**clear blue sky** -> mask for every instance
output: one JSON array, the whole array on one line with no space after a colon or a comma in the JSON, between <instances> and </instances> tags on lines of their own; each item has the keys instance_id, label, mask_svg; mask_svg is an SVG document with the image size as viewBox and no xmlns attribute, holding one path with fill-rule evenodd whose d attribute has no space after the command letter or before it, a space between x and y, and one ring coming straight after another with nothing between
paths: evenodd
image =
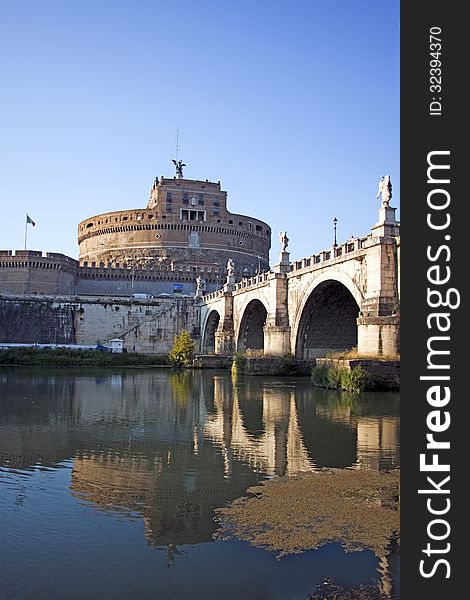
<instances>
[{"instance_id":1,"label":"clear blue sky","mask_svg":"<svg viewBox=\"0 0 470 600\"><path fill-rule=\"evenodd\" d=\"M177 123L180 131L180 156L187 165L187 178L219 180L229 195L229 210L264 219L273 227L272 263L278 254L277 232L287 228L292 260L329 248L333 240L333 217L338 218L338 241L368 233L378 216L379 200L375 199L380 175L391 173L393 185L392 205L399 207L399 0L236 0L181 0L177 2L134 0L23 0L0 3L0 44L2 71L0 158L0 192L2 215L0 249L23 249L26 211L36 222L36 227L28 226L28 249L62 252L77 258L77 222L98 213L145 206L154 177L173 175Z\"/></svg>"}]
</instances>

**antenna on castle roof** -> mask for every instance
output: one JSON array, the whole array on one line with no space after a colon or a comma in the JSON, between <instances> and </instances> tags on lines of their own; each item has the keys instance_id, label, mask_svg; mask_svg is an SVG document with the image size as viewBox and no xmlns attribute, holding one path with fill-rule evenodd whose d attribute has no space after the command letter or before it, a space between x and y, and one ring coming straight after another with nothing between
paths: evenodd
<instances>
[{"instance_id":1,"label":"antenna on castle roof","mask_svg":"<svg viewBox=\"0 0 470 600\"><path fill-rule=\"evenodd\" d=\"M179 127L177 124L176 146L176 159L172 159L173 164L174 163L176 170L176 179L184 178L183 177L183 167L185 167L186 166L180 158L179 160Z\"/></svg>"},{"instance_id":2,"label":"antenna on castle roof","mask_svg":"<svg viewBox=\"0 0 470 600\"><path fill-rule=\"evenodd\" d=\"M179 126L177 123L176 134L176 159L178 162L179 158Z\"/></svg>"}]
</instances>

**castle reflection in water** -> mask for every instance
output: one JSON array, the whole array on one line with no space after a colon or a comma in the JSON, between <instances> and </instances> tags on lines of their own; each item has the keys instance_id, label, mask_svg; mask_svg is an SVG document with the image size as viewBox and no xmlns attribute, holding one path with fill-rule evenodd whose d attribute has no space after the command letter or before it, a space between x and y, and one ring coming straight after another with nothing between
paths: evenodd
<instances>
[{"instance_id":1,"label":"castle reflection in water","mask_svg":"<svg viewBox=\"0 0 470 600\"><path fill-rule=\"evenodd\" d=\"M210 540L215 530L213 510L242 495L248 487L273 476L292 475L325 467L379 469L390 469L399 465L399 418L397 394L370 393L357 397L314 388L308 378L288 379L256 377L243 377L233 380L227 372L193 372L173 373L167 370L132 370L112 373L101 371L53 371L28 369L8 370L0 370L0 383L3 397L0 424L0 466L11 470L66 465L72 468L70 490L78 502L99 510L118 511L132 518L144 518L146 540L150 545L173 546Z\"/></svg>"}]
</instances>

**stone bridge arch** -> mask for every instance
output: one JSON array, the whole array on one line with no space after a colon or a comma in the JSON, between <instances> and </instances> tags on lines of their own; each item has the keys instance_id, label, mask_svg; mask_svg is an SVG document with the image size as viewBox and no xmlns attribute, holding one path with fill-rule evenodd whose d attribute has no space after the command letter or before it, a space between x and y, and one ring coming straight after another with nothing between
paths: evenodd
<instances>
[{"instance_id":1,"label":"stone bridge arch","mask_svg":"<svg viewBox=\"0 0 470 600\"><path fill-rule=\"evenodd\" d=\"M235 333L236 345L236 349L241 351L246 350L264 350L265 345L264 338L264 329L268 315L268 309L261 299L257 298L251 298L241 309L239 313L238 326Z\"/></svg>"},{"instance_id":2,"label":"stone bridge arch","mask_svg":"<svg viewBox=\"0 0 470 600\"><path fill-rule=\"evenodd\" d=\"M211 309L206 316L202 329L202 339L201 350L202 354L212 354L216 352L216 334L221 318L219 311L215 309Z\"/></svg>"},{"instance_id":3,"label":"stone bridge arch","mask_svg":"<svg viewBox=\"0 0 470 600\"><path fill-rule=\"evenodd\" d=\"M311 359L323 355L329 351L349 349L358 345L358 333L357 320L359 316L364 298L360 290L348 274L336 268L327 270L313 279L308 279L305 288L299 293L297 303L292 302L292 306L296 306L295 311L290 315L292 328L291 347L294 354L299 358Z\"/></svg>"}]
</instances>

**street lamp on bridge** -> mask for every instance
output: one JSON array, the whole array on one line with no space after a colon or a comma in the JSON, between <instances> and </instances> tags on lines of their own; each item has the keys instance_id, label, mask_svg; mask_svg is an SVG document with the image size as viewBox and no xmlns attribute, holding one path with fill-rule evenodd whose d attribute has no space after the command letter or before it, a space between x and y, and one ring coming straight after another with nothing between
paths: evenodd
<instances>
[{"instance_id":1,"label":"street lamp on bridge","mask_svg":"<svg viewBox=\"0 0 470 600\"><path fill-rule=\"evenodd\" d=\"M336 249L337 245L337 223L338 221L336 217L333 219L334 227L334 246Z\"/></svg>"}]
</instances>

